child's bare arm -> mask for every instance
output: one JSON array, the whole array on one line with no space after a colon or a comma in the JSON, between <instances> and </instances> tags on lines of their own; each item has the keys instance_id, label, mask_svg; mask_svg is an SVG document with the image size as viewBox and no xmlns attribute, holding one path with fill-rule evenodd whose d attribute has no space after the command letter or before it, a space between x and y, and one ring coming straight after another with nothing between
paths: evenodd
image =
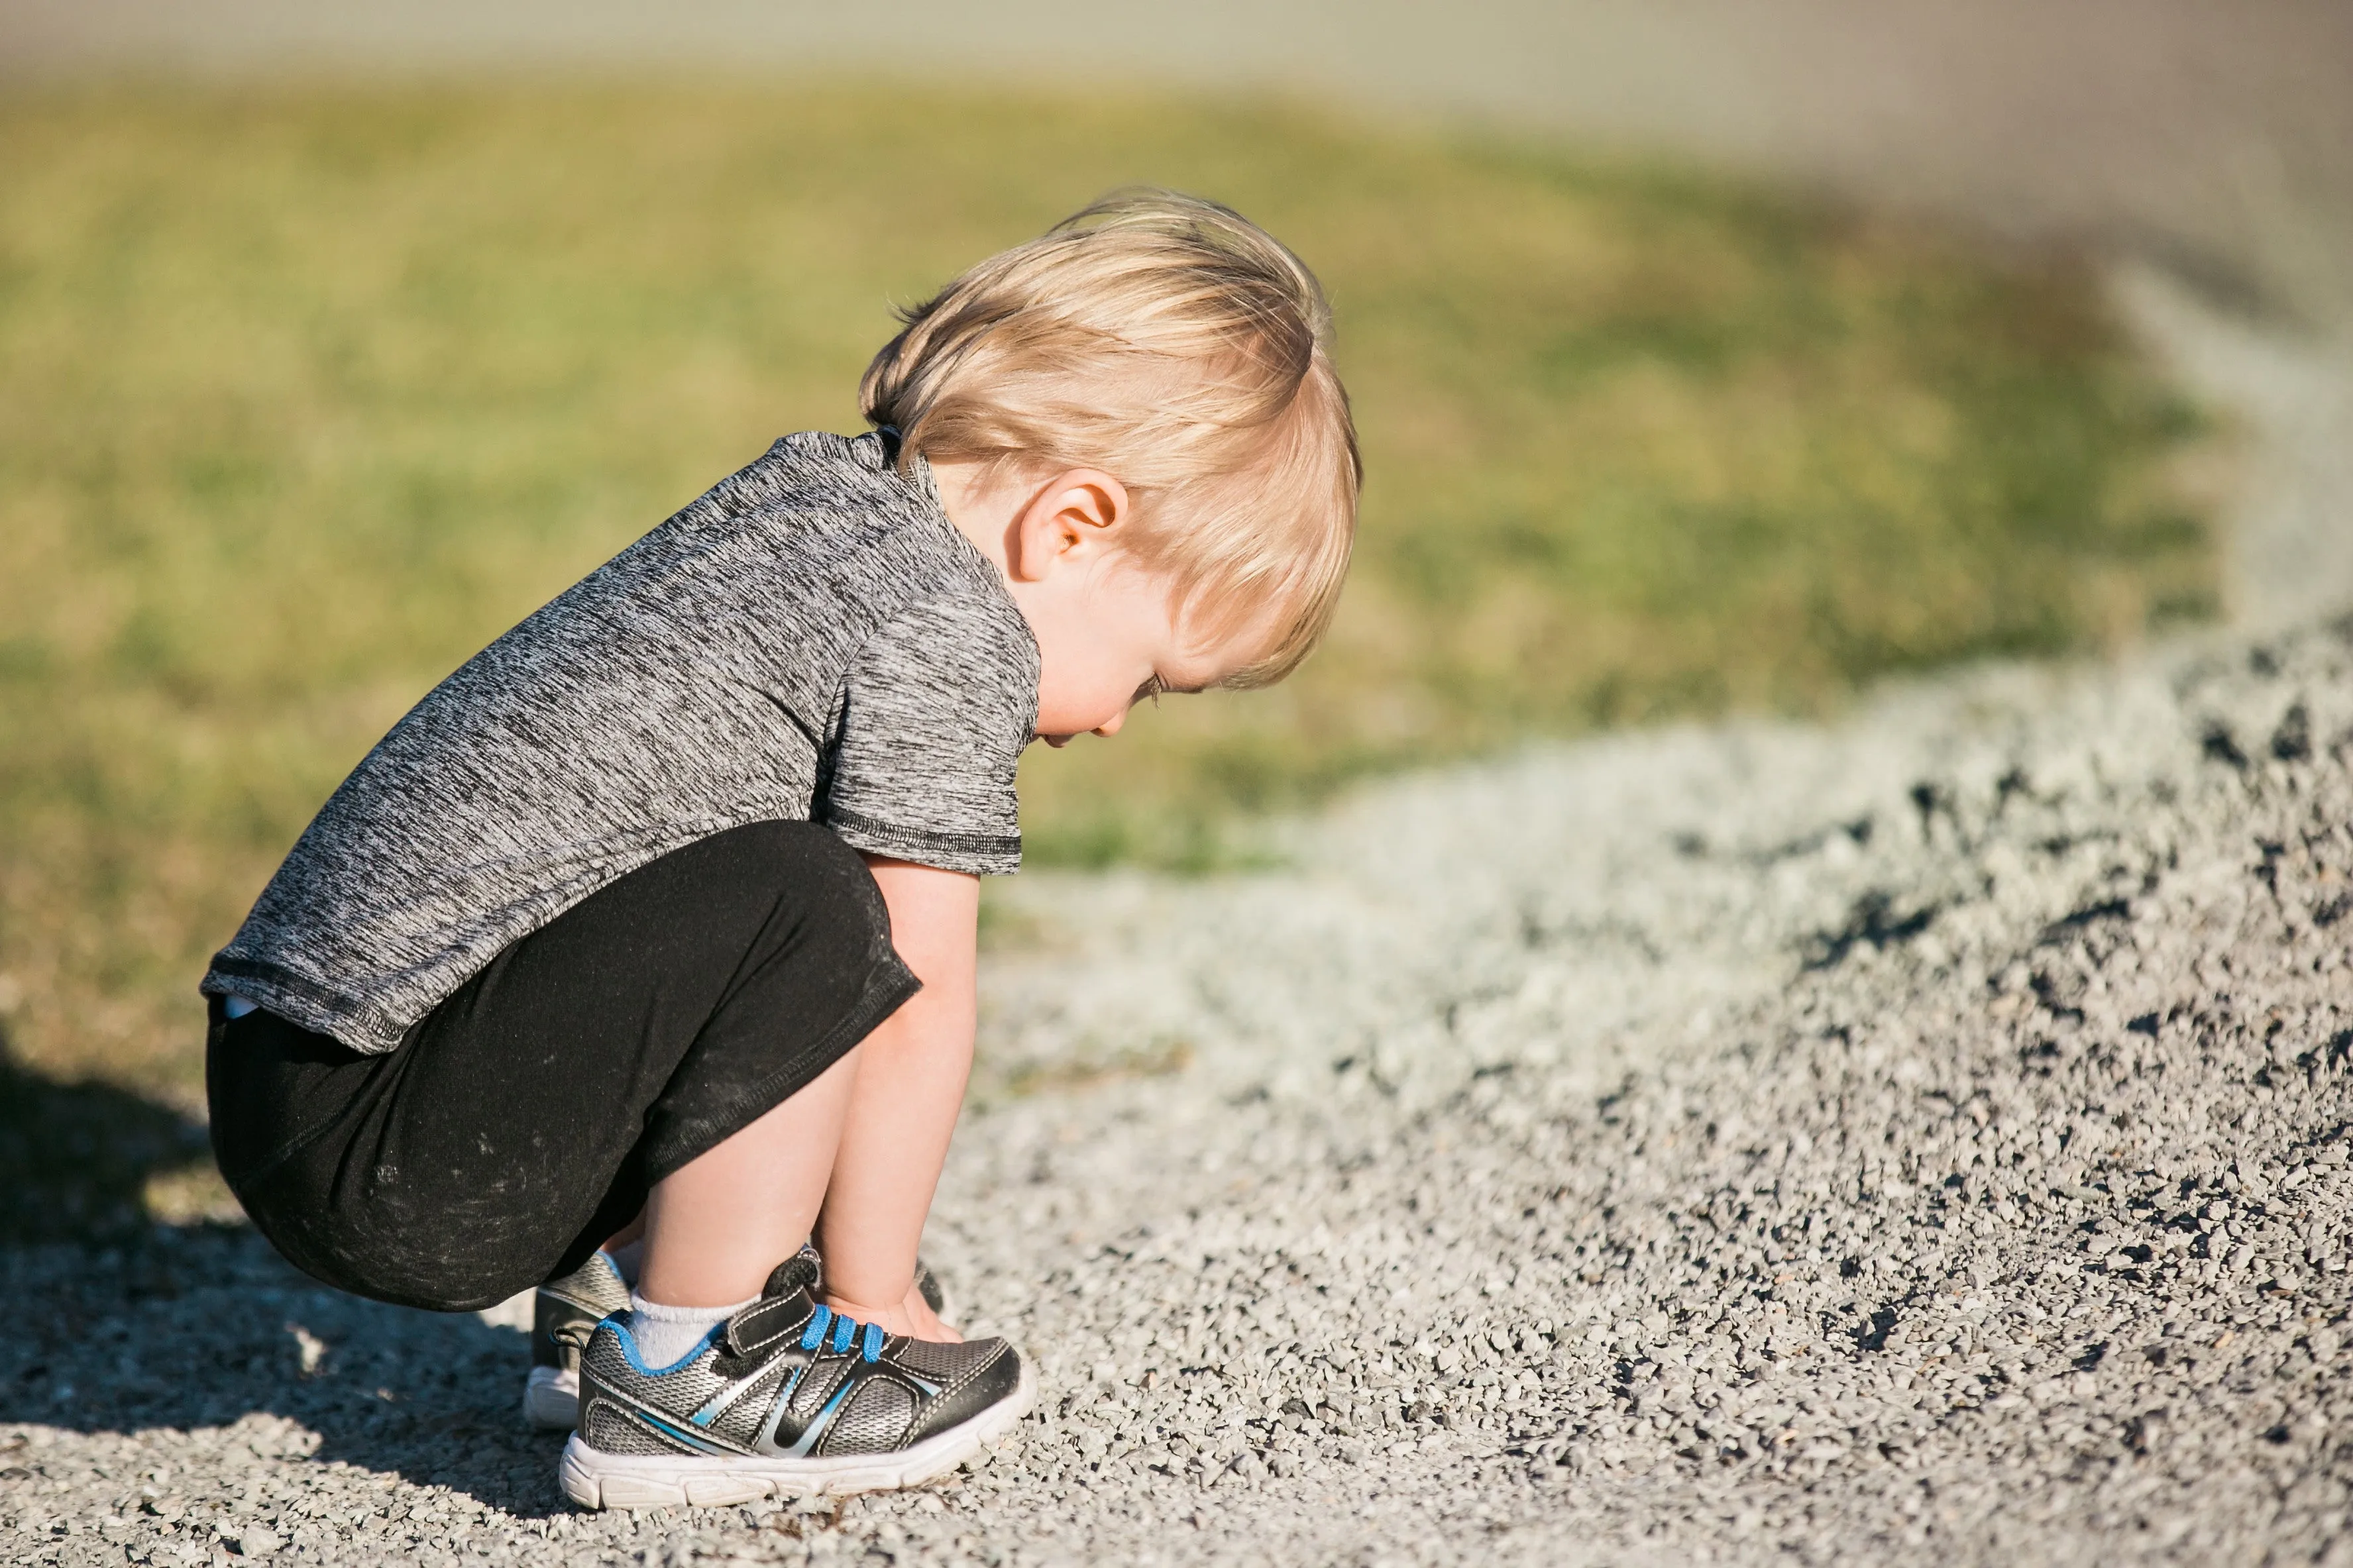
<instances>
[{"instance_id":1,"label":"child's bare arm","mask_svg":"<svg viewBox=\"0 0 2353 1568\"><path fill-rule=\"evenodd\" d=\"M869 856L891 917L893 944L924 987L869 1037L859 1051L857 1079L818 1226L828 1297L839 1311L925 1338L949 1338L912 1289L917 1248L968 1079L975 1037L978 879L971 875Z\"/></svg>"}]
</instances>

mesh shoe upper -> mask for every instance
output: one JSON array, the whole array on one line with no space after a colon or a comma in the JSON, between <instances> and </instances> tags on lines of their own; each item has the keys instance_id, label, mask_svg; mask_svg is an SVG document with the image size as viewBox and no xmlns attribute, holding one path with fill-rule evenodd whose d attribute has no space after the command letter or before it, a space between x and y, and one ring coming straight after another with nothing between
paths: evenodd
<instances>
[{"instance_id":1,"label":"mesh shoe upper","mask_svg":"<svg viewBox=\"0 0 2353 1568\"><path fill-rule=\"evenodd\" d=\"M577 1366L581 1351L597 1322L611 1313L628 1310L631 1295L609 1257L599 1249L576 1271L542 1285L535 1292L532 1342L533 1365L572 1370Z\"/></svg>"},{"instance_id":2,"label":"mesh shoe upper","mask_svg":"<svg viewBox=\"0 0 2353 1568\"><path fill-rule=\"evenodd\" d=\"M838 1317L811 1299L817 1271L806 1258L795 1258L773 1275L764 1296L674 1366L649 1369L641 1360L624 1320L603 1322L592 1332L581 1360L581 1440L605 1452L812 1457L892 1452L959 1425L1015 1393L1020 1375L1019 1359L1002 1339L946 1344L909 1340Z\"/></svg>"},{"instance_id":3,"label":"mesh shoe upper","mask_svg":"<svg viewBox=\"0 0 2353 1568\"><path fill-rule=\"evenodd\" d=\"M904 1385L886 1378L865 1379L851 1394L825 1441L828 1453L882 1453L901 1447L914 1420L916 1394Z\"/></svg>"},{"instance_id":4,"label":"mesh shoe upper","mask_svg":"<svg viewBox=\"0 0 2353 1568\"><path fill-rule=\"evenodd\" d=\"M989 1354L983 1347L1000 1342L994 1341L951 1342L907 1341L899 1358L903 1365L923 1375L948 1383L960 1382L982 1367Z\"/></svg>"}]
</instances>

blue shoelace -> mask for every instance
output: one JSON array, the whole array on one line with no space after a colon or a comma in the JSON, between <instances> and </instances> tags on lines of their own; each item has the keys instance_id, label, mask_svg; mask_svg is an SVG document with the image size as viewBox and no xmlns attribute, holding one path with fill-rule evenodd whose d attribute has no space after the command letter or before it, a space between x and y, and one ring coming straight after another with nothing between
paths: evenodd
<instances>
[{"instance_id":1,"label":"blue shoelace","mask_svg":"<svg viewBox=\"0 0 2353 1568\"><path fill-rule=\"evenodd\" d=\"M817 1305L799 1342L803 1350L816 1350L827 1340L828 1323L831 1327L830 1351L837 1354L849 1352L854 1341L861 1342L859 1348L864 1361L872 1363L878 1360L887 1337L878 1324L861 1324L822 1305Z\"/></svg>"}]
</instances>

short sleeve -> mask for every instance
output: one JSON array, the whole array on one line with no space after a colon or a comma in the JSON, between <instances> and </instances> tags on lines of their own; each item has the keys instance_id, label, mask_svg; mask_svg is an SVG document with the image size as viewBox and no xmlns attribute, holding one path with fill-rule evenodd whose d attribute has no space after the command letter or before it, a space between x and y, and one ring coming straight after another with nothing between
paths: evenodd
<instances>
[{"instance_id":1,"label":"short sleeve","mask_svg":"<svg viewBox=\"0 0 2353 1568\"><path fill-rule=\"evenodd\" d=\"M846 843L870 853L977 875L1018 871L1021 856L1015 768L1034 731L1039 664L1033 638L1013 603L974 594L947 595L913 607L879 630L860 648L845 679L838 743L818 816Z\"/></svg>"}]
</instances>

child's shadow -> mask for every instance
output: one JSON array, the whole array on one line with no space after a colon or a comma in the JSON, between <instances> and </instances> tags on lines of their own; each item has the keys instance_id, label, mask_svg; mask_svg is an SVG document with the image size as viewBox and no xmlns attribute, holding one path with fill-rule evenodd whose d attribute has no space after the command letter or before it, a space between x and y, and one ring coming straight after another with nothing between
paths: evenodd
<instances>
[{"instance_id":1,"label":"child's shadow","mask_svg":"<svg viewBox=\"0 0 2353 1568\"><path fill-rule=\"evenodd\" d=\"M528 1355L524 1335L469 1314L435 1314L384 1306L320 1287L282 1263L249 1228L217 1225L176 1228L145 1224L136 1205L144 1180L204 1149L204 1131L167 1108L111 1087L55 1084L8 1061L0 1047L0 1297L16 1304L10 1333L0 1337L0 1421L37 1423L88 1433L239 1426L238 1437L258 1450L301 1454L317 1433L315 1458L456 1489L516 1515L540 1516L564 1510L554 1474L562 1436L526 1429L519 1413ZM174 1488L204 1486L193 1471Z\"/></svg>"}]
</instances>

